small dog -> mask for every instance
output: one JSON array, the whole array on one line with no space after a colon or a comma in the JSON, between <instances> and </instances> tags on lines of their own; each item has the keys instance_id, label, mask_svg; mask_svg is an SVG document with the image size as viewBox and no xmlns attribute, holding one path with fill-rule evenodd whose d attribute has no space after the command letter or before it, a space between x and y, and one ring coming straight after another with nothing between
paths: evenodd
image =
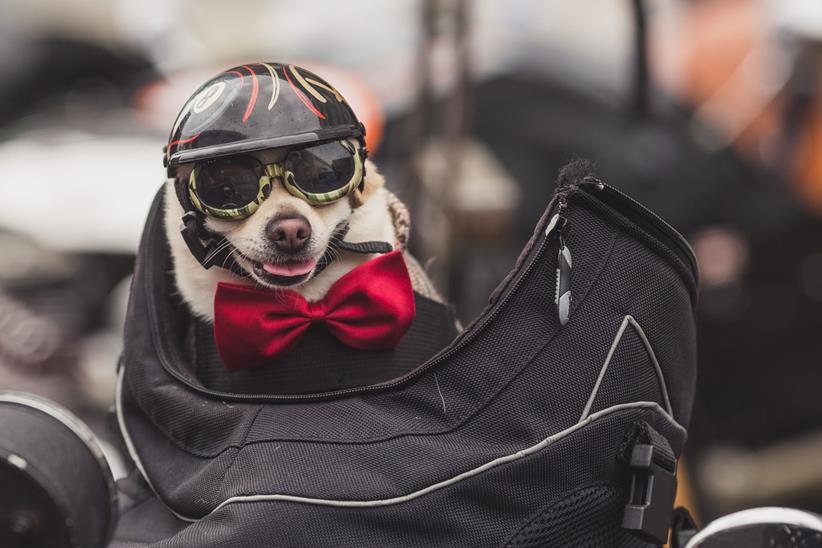
<instances>
[{"instance_id":1,"label":"small dog","mask_svg":"<svg viewBox=\"0 0 822 548\"><path fill-rule=\"evenodd\" d=\"M337 280L355 267L377 255L339 251L337 259L315 275L317 261L325 254L335 228L346 219L350 228L345 239L352 242L369 241L383 241L396 245L398 236L389 206L390 194L384 187L384 179L371 161L365 160L366 172L363 188L358 199L362 205L354 209L349 199L342 199L327 205L313 206L290 193L276 180L270 194L252 216L239 221L222 220L210 217L206 221L207 228L224 236L239 253L233 256L249 277L240 277L223 268L204 269L191 254L179 231L183 211L176 197L173 178L168 180L166 191L165 227L172 255L177 288L193 313L206 321L213 322L213 301L218 282L229 282L296 291L309 301L320 300ZM441 300L417 263L406 253L406 260L415 290L437 301Z\"/></svg>"}]
</instances>

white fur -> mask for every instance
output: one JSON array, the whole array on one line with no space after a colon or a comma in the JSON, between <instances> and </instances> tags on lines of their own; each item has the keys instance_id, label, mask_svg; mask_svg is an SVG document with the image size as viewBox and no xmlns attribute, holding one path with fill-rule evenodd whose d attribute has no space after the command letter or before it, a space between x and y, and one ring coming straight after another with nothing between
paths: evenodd
<instances>
[{"instance_id":1,"label":"white fur","mask_svg":"<svg viewBox=\"0 0 822 548\"><path fill-rule=\"evenodd\" d=\"M252 216L242 221L220 221L209 217L206 224L210 229L222 234L245 255L255 257L265 243L264 228L270 219L283 212L303 214L308 220L313 230L309 250L318 258L324 253L332 232L340 221L347 219L351 228L344 240L351 242L384 241L395 245L396 235L387 203L382 177L371 162L366 161L366 202L352 211L349 200L343 199L326 206L314 207L291 195L278 182L269 196ZM253 279L240 277L226 269L214 266L206 271L191 254L179 231L183 210L176 197L173 178L166 182L165 210L165 225L172 256L176 283L179 291L194 314L208 321L213 321L213 299L218 282L227 282L252 285L262 285ZM311 302L323 297L335 281L354 268L375 256L340 251L339 257L319 274L298 285L285 288L299 293Z\"/></svg>"}]
</instances>

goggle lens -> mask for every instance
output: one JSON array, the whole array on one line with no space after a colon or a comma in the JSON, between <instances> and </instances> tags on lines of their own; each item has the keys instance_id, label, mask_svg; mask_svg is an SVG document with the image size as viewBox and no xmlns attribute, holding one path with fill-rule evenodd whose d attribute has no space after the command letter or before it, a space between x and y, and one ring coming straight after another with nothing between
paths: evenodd
<instances>
[{"instance_id":1,"label":"goggle lens","mask_svg":"<svg viewBox=\"0 0 822 548\"><path fill-rule=\"evenodd\" d=\"M260 179L264 174L264 169L258 161L250 157L233 157L222 159L218 159L201 165L196 176L196 190L197 196L202 203L210 208L218 210L229 210L242 208L254 202L260 193Z\"/></svg>"},{"instance_id":2,"label":"goggle lens","mask_svg":"<svg viewBox=\"0 0 822 548\"><path fill-rule=\"evenodd\" d=\"M288 192L315 205L322 205L336 201L349 193L362 177L362 159L355 147L346 141L337 141L289 151L281 164L272 164L266 167L253 156L236 156L216 159L198 164L190 176L189 191L196 206L204 213L226 219L241 219L253 214L270 189L270 177L281 176Z\"/></svg>"},{"instance_id":3,"label":"goggle lens","mask_svg":"<svg viewBox=\"0 0 822 548\"><path fill-rule=\"evenodd\" d=\"M285 170L293 175L288 181L297 187L305 194L318 195L324 195L338 191L348 186L354 177L356 169L353 148L346 147L347 143L337 141L323 144L303 149L294 150L288 153L283 163Z\"/></svg>"}]
</instances>

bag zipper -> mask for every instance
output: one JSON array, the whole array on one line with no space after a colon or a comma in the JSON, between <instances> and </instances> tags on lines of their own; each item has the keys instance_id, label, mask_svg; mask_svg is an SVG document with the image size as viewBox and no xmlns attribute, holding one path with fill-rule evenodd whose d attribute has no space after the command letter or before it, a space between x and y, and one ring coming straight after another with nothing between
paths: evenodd
<instances>
[{"instance_id":1,"label":"bag zipper","mask_svg":"<svg viewBox=\"0 0 822 548\"><path fill-rule=\"evenodd\" d=\"M192 385L184 376L173 368L165 366L165 360L161 359L162 366L170 374L197 392L224 400L253 403L284 401L319 401L390 389L403 384L445 361L463 348L496 317L538 263L548 247L555 241L559 241L556 286L554 290L554 299L561 325L565 325L569 319L571 298L571 254L564 239L569 223L562 214L568 206L567 197L577 189L606 193L616 198L639 216L630 220L650 223L656 228L650 232L664 234L674 245L672 250L686 265L690 265L696 277L696 262L693 251L685 239L665 221L641 204L615 188L594 177L589 176L579 183L558 190L554 199L548 207L550 221L525 253L530 253L534 246L538 246L530 262L517 272L502 290L492 309L475 320L454 342L416 369L398 379L374 385L354 387L319 394L283 394L275 395L235 394L216 391Z\"/></svg>"},{"instance_id":2,"label":"bag zipper","mask_svg":"<svg viewBox=\"0 0 822 548\"><path fill-rule=\"evenodd\" d=\"M570 310L572 299L571 285L572 263L572 256L564 237L565 232L568 226L568 220L562 214L567 206L567 202L564 195L561 195L559 201L557 210L545 230L545 234L548 239L555 239L559 241L554 292L554 300L560 325L564 326L570 318Z\"/></svg>"},{"instance_id":3,"label":"bag zipper","mask_svg":"<svg viewBox=\"0 0 822 548\"><path fill-rule=\"evenodd\" d=\"M555 212L546 228L542 230L537 241L532 242L531 246L538 246L532 258L525 267L516 273L504 289L490 311L482 315L463 332L454 342L416 369L395 380L373 385L347 388L324 393L310 394L280 394L276 395L238 394L216 391L194 385L173 367L166 366L167 355L159 359L165 371L198 393L223 400L253 403L284 401L318 401L389 389L405 383L446 360L464 347L497 316L511 297L538 263L549 245L564 231L568 221L559 214L567 205L564 194L558 194L548 208L549 212ZM557 222L561 224L557 230Z\"/></svg>"},{"instance_id":4,"label":"bag zipper","mask_svg":"<svg viewBox=\"0 0 822 548\"><path fill-rule=\"evenodd\" d=\"M578 187L592 193L603 193L617 199L622 204L635 213L638 217L631 217L630 220L647 229L647 225L651 225L650 235L662 235L669 244L669 248L683 263L690 268L694 276L694 281L698 280L698 267L694 252L691 246L680 233L658 215L631 197L614 187L593 176L586 176Z\"/></svg>"}]
</instances>

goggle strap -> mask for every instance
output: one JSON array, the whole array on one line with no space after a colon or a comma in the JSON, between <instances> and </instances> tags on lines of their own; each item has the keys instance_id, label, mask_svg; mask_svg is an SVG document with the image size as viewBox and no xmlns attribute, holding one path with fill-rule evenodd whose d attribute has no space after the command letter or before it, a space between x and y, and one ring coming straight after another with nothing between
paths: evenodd
<instances>
[{"instance_id":1,"label":"goggle strap","mask_svg":"<svg viewBox=\"0 0 822 548\"><path fill-rule=\"evenodd\" d=\"M368 254L376 253L383 254L393 251L394 247L389 243L381 241L359 242L355 243L342 241L338 243L339 249L355 253Z\"/></svg>"},{"instance_id":2,"label":"goggle strap","mask_svg":"<svg viewBox=\"0 0 822 548\"><path fill-rule=\"evenodd\" d=\"M211 265L206 263L206 258L208 254L208 250L199 237L200 228L199 227L199 222L195 219L196 213L192 211L188 211L182 218L183 222L180 229L181 234L192 255L204 268L208 269Z\"/></svg>"},{"instance_id":3,"label":"goggle strap","mask_svg":"<svg viewBox=\"0 0 822 548\"><path fill-rule=\"evenodd\" d=\"M195 211L189 211L184 214L181 234L190 251L197 261L207 270L216 265L225 268L238 275L244 277L251 277L232 257L233 246L224 244L226 239L221 237L215 239L213 234L205 228L201 214ZM334 260L336 255L332 250L337 249L360 254L387 253L393 251L393 246L386 242L380 241L358 242L346 242L344 239L350 228L347 222L342 222L336 227L329 246L325 253L318 262L314 275L321 273Z\"/></svg>"},{"instance_id":4,"label":"goggle strap","mask_svg":"<svg viewBox=\"0 0 822 548\"><path fill-rule=\"evenodd\" d=\"M343 220L335 229L328 247L325 253L318 262L315 272L315 276L324 270L336 257L335 248L351 252L365 254L379 253L380 254L388 253L394 249L389 243L380 241L362 242L346 242L344 239L350 228L347 222Z\"/></svg>"},{"instance_id":5,"label":"goggle strap","mask_svg":"<svg viewBox=\"0 0 822 548\"><path fill-rule=\"evenodd\" d=\"M232 257L233 246L224 245L225 239L221 237L215 240L214 235L204 227L201 214L194 211L187 211L183 217L183 224L181 228L181 234L190 251L195 258L206 270L216 265L229 270L235 274L244 277L250 276Z\"/></svg>"}]
</instances>

